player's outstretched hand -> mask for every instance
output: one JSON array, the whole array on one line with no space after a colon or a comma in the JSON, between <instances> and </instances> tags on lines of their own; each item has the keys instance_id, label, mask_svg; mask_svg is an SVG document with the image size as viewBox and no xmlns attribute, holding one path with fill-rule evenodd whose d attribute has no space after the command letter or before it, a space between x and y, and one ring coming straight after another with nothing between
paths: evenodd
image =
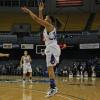
<instances>
[{"instance_id":1,"label":"player's outstretched hand","mask_svg":"<svg viewBox=\"0 0 100 100\"><path fill-rule=\"evenodd\" d=\"M44 8L44 4L45 3L41 2L39 4L39 9L41 12Z\"/></svg>"},{"instance_id":2,"label":"player's outstretched hand","mask_svg":"<svg viewBox=\"0 0 100 100\"><path fill-rule=\"evenodd\" d=\"M9 54L5 54L5 57L9 57L11 55Z\"/></svg>"}]
</instances>

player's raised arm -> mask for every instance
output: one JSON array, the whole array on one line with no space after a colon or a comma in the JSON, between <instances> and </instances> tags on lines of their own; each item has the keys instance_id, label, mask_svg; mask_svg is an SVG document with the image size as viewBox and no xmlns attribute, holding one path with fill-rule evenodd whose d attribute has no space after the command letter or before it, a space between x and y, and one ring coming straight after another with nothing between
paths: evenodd
<instances>
[{"instance_id":1,"label":"player's raised arm","mask_svg":"<svg viewBox=\"0 0 100 100\"><path fill-rule=\"evenodd\" d=\"M39 18L42 19L43 19L43 16L44 4L45 3L41 2L39 4Z\"/></svg>"},{"instance_id":2,"label":"player's raised arm","mask_svg":"<svg viewBox=\"0 0 100 100\"><path fill-rule=\"evenodd\" d=\"M39 18L39 17L26 7L21 7L22 11L23 11L31 16L33 20L37 22L39 24L47 28L49 30L47 31L52 31L53 26L52 25L52 24L45 20Z\"/></svg>"},{"instance_id":3,"label":"player's raised arm","mask_svg":"<svg viewBox=\"0 0 100 100\"><path fill-rule=\"evenodd\" d=\"M0 57L9 57L9 54L0 53Z\"/></svg>"}]
</instances>

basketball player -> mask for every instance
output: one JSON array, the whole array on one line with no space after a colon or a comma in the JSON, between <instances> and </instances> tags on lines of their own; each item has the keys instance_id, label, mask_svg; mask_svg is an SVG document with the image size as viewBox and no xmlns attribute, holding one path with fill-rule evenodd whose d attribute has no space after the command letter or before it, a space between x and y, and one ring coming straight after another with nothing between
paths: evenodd
<instances>
[{"instance_id":1,"label":"basketball player","mask_svg":"<svg viewBox=\"0 0 100 100\"><path fill-rule=\"evenodd\" d=\"M27 51L24 51L24 54L21 58L20 62L20 66L24 67L23 68L23 83L25 83L25 81L27 73L29 73L29 79L30 77L29 82L32 83L32 74L31 61L32 61L30 55L29 56Z\"/></svg>"},{"instance_id":2,"label":"basketball player","mask_svg":"<svg viewBox=\"0 0 100 100\"><path fill-rule=\"evenodd\" d=\"M9 54L0 53L0 57L9 57Z\"/></svg>"},{"instance_id":3,"label":"basketball player","mask_svg":"<svg viewBox=\"0 0 100 100\"><path fill-rule=\"evenodd\" d=\"M26 13L29 14L32 19L42 26L45 27L44 30L43 35L44 39L43 39L45 42L46 47L45 51L46 57L46 61L47 65L48 73L50 80L50 88L48 92L47 93L47 97L55 95L58 91L58 88L57 90L55 79L54 68L59 62L60 52L61 54L60 48L57 43L56 29L54 25L55 21L53 17L51 16L46 16L45 19L42 19L43 17L40 18L30 10L28 8L24 7L20 8ZM41 5L42 8L43 7L43 3L39 5L39 10ZM41 12L40 10L39 12Z\"/></svg>"}]
</instances>

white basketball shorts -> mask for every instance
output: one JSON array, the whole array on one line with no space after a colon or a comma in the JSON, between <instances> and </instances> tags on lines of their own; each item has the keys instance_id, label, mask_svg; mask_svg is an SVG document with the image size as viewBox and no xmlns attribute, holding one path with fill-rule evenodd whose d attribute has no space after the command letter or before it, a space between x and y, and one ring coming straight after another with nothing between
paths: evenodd
<instances>
[{"instance_id":1,"label":"white basketball shorts","mask_svg":"<svg viewBox=\"0 0 100 100\"><path fill-rule=\"evenodd\" d=\"M61 54L61 51L59 45L54 45L56 44L47 46L45 50L46 58L47 67L52 66L54 66L59 63L59 59Z\"/></svg>"},{"instance_id":2,"label":"white basketball shorts","mask_svg":"<svg viewBox=\"0 0 100 100\"><path fill-rule=\"evenodd\" d=\"M23 64L23 74L26 74L28 72L32 72L31 64Z\"/></svg>"}]
</instances>

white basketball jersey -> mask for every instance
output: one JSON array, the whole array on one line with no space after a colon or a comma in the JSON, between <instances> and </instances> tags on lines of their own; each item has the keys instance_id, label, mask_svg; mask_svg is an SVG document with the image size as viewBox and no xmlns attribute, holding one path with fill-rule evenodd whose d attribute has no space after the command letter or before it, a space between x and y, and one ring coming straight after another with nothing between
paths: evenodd
<instances>
[{"instance_id":1,"label":"white basketball jersey","mask_svg":"<svg viewBox=\"0 0 100 100\"><path fill-rule=\"evenodd\" d=\"M51 44L57 44L57 39L56 32L56 28L52 29L54 30L48 33L46 28L45 28L43 33L43 37L45 42L46 47L47 46Z\"/></svg>"},{"instance_id":2,"label":"white basketball jersey","mask_svg":"<svg viewBox=\"0 0 100 100\"><path fill-rule=\"evenodd\" d=\"M30 64L30 57L28 56L23 56L23 64Z\"/></svg>"}]
</instances>

